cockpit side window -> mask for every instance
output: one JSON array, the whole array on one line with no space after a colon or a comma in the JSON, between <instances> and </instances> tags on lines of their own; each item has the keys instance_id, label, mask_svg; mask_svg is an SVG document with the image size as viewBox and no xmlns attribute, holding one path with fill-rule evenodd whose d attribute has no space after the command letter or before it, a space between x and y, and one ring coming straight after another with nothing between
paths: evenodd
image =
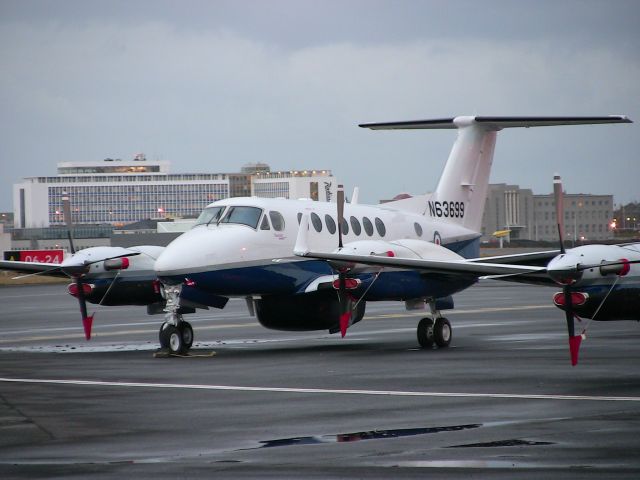
<instances>
[{"instance_id":1,"label":"cockpit side window","mask_svg":"<svg viewBox=\"0 0 640 480\"><path fill-rule=\"evenodd\" d=\"M205 224L207 225L213 223L213 224L217 223L221 216L225 208L224 206L215 206L213 207L209 207L204 209L199 216L195 222L194 227L200 225Z\"/></svg>"},{"instance_id":2,"label":"cockpit side window","mask_svg":"<svg viewBox=\"0 0 640 480\"><path fill-rule=\"evenodd\" d=\"M269 214L270 219L273 226L274 230L279 231L280 231L284 230L285 222L285 221L281 213L276 211L270 211Z\"/></svg>"},{"instance_id":3,"label":"cockpit side window","mask_svg":"<svg viewBox=\"0 0 640 480\"><path fill-rule=\"evenodd\" d=\"M268 219L266 214L265 214L262 219L261 225L260 228L262 230L270 230L270 227Z\"/></svg>"},{"instance_id":4,"label":"cockpit side window","mask_svg":"<svg viewBox=\"0 0 640 480\"><path fill-rule=\"evenodd\" d=\"M226 214L220 223L240 224L248 226L256 230L262 211L262 209L256 207L242 206L233 206L228 209Z\"/></svg>"}]
</instances>

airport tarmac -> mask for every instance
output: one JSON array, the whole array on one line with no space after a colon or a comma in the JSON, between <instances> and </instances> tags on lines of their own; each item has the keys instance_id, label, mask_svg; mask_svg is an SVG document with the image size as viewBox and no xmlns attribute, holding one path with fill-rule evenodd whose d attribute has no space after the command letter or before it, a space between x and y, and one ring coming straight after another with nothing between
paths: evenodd
<instances>
[{"instance_id":1,"label":"airport tarmac","mask_svg":"<svg viewBox=\"0 0 640 480\"><path fill-rule=\"evenodd\" d=\"M401 303L368 304L365 319L350 329L345 339L322 332L280 332L263 329L247 312L244 301L232 300L224 311L205 311L190 317L197 338L190 358L154 358L161 316L147 316L144 307L95 307L94 339L85 342L76 301L59 285L0 288L0 478L425 478L640 478L640 325L635 322L590 322L578 367L570 366L564 314L550 304L553 288L524 286L485 281L456 296L456 310L446 313L454 328L450 349L419 350L414 332L422 312L405 312Z\"/></svg>"}]
</instances>

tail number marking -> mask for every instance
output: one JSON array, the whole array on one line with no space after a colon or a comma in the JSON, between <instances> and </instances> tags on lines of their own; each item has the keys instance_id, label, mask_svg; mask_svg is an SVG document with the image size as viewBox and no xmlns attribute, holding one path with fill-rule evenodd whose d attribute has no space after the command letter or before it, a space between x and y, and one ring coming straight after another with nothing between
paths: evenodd
<instances>
[{"instance_id":1,"label":"tail number marking","mask_svg":"<svg viewBox=\"0 0 640 480\"><path fill-rule=\"evenodd\" d=\"M464 216L465 206L464 202L442 201L428 201L429 212L431 217L448 218L463 218Z\"/></svg>"}]
</instances>

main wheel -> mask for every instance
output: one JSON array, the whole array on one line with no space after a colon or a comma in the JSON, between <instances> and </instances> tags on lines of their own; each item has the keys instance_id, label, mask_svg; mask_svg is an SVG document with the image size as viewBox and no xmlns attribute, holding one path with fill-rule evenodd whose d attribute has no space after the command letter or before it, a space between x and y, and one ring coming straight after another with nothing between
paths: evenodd
<instances>
[{"instance_id":1,"label":"main wheel","mask_svg":"<svg viewBox=\"0 0 640 480\"><path fill-rule=\"evenodd\" d=\"M432 318L424 318L420 320L417 329L417 338L419 343L422 348L432 348L434 341L434 324Z\"/></svg>"},{"instance_id":2,"label":"main wheel","mask_svg":"<svg viewBox=\"0 0 640 480\"><path fill-rule=\"evenodd\" d=\"M168 338L164 333L164 331L167 325L169 325L167 322L163 322L160 328L159 333L159 339L160 347L163 349L169 349Z\"/></svg>"},{"instance_id":3,"label":"main wheel","mask_svg":"<svg viewBox=\"0 0 640 480\"><path fill-rule=\"evenodd\" d=\"M179 323L179 329L182 336L182 340L185 350L190 349L193 343L194 337L193 329L189 322L183 321Z\"/></svg>"},{"instance_id":4,"label":"main wheel","mask_svg":"<svg viewBox=\"0 0 640 480\"><path fill-rule=\"evenodd\" d=\"M434 328L434 338L435 342L439 347L443 348L448 347L451 341L452 337L452 329L449 321L445 317L441 317L436 320Z\"/></svg>"},{"instance_id":5,"label":"main wheel","mask_svg":"<svg viewBox=\"0 0 640 480\"><path fill-rule=\"evenodd\" d=\"M168 323L164 323L160 332L160 343L163 348L167 348L170 352L176 354L180 354L184 353L185 349L182 333L178 328L173 325Z\"/></svg>"}]
</instances>

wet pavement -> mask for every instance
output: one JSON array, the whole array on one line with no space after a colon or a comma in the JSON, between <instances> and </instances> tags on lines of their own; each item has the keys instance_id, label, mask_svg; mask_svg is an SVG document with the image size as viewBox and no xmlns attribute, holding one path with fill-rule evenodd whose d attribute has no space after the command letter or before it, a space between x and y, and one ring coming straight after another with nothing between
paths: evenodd
<instances>
[{"instance_id":1,"label":"wet pavement","mask_svg":"<svg viewBox=\"0 0 640 480\"><path fill-rule=\"evenodd\" d=\"M76 301L60 285L0 288L0 459L0 478L198 478L209 477L226 478L495 478L640 478L640 347L640 326L635 322L590 323L578 367L570 367L563 313L549 305L553 289L486 282L456 296L456 311L446 314L453 326L453 342L449 350L418 350L414 332L421 313L404 311L400 303L368 304L364 321L351 328L345 339L319 332L279 332L263 329L246 312L243 301L232 300L224 311L206 311L191 318L197 338L189 358L154 358L160 316L147 316L141 307L96 307L93 340L84 342Z\"/></svg>"}]
</instances>

